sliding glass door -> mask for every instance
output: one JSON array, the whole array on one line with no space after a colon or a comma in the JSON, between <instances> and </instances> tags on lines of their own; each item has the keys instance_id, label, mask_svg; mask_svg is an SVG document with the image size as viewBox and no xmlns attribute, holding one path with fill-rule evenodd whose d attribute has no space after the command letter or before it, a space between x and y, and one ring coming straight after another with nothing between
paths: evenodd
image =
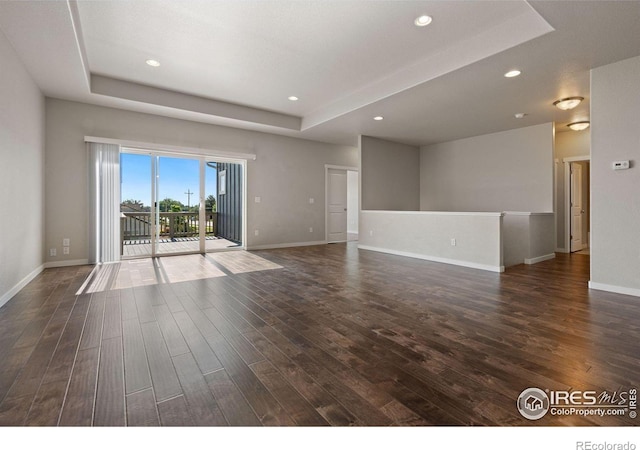
<instances>
[{"instance_id":1,"label":"sliding glass door","mask_svg":"<svg viewBox=\"0 0 640 450\"><path fill-rule=\"evenodd\" d=\"M243 164L221 162L202 157L187 157L180 155L169 155L134 150L121 153L121 210L122 258L191 253L242 248L243 227L242 200L244 191ZM221 215L225 222L219 223Z\"/></svg>"},{"instance_id":2,"label":"sliding glass door","mask_svg":"<svg viewBox=\"0 0 640 450\"><path fill-rule=\"evenodd\" d=\"M200 160L160 156L155 159L157 163L155 180L156 218L156 254L201 252L200 241Z\"/></svg>"},{"instance_id":3,"label":"sliding glass door","mask_svg":"<svg viewBox=\"0 0 640 450\"><path fill-rule=\"evenodd\" d=\"M153 159L150 154L126 153L120 154L121 179L120 227L121 231L121 256L125 258L132 257L143 257L153 255L152 244L154 229L153 203L152 199Z\"/></svg>"}]
</instances>

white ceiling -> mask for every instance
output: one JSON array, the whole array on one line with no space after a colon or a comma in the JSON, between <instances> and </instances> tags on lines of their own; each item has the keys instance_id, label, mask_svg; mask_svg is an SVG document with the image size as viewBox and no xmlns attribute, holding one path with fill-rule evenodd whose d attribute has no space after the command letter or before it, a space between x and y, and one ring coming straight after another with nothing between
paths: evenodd
<instances>
[{"instance_id":1,"label":"white ceiling","mask_svg":"<svg viewBox=\"0 0 640 450\"><path fill-rule=\"evenodd\" d=\"M640 54L640 1L486 1L257 0L67 1L0 1L0 27L46 96L354 146L360 133L419 145L444 141L553 121L561 131L569 121L589 118L589 69ZM551 105L554 100L574 94L587 98L579 108L563 113ZM433 24L419 29L412 22L420 14L432 15ZM520 77L508 79L502 75L513 67L523 71ZM161 67L153 68L144 63L151 58L160 61ZM519 111L527 114L523 120L513 118ZM301 98L295 103L286 99L291 94ZM371 120L377 114L386 117L381 122Z\"/></svg>"}]
</instances>

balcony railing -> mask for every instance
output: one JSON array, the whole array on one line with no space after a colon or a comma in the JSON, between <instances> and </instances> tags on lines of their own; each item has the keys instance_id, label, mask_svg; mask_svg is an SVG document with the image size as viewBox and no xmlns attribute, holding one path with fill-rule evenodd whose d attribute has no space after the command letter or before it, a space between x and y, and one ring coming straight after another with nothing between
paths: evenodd
<instances>
[{"instance_id":1,"label":"balcony railing","mask_svg":"<svg viewBox=\"0 0 640 450\"><path fill-rule=\"evenodd\" d=\"M191 237L195 237L199 236L200 229L199 216L199 212L159 212L159 234L160 238L170 239ZM151 232L153 219L150 212L121 212L121 235L123 241L138 241L151 239ZM205 217L205 236L215 236L217 229L217 213L213 212L206 212Z\"/></svg>"}]
</instances>

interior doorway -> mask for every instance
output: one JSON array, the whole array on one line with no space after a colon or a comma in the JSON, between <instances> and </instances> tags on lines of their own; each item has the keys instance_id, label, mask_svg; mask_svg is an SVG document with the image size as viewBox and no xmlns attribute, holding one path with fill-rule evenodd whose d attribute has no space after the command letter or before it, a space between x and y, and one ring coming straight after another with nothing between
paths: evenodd
<instances>
[{"instance_id":1,"label":"interior doorway","mask_svg":"<svg viewBox=\"0 0 640 450\"><path fill-rule=\"evenodd\" d=\"M359 174L357 168L325 165L326 223L326 242L331 243L358 241L359 188Z\"/></svg>"},{"instance_id":2,"label":"interior doorway","mask_svg":"<svg viewBox=\"0 0 640 450\"><path fill-rule=\"evenodd\" d=\"M569 252L588 254L590 253L590 157L586 156L584 157L565 158L565 191L566 231L565 242L568 242Z\"/></svg>"}]
</instances>

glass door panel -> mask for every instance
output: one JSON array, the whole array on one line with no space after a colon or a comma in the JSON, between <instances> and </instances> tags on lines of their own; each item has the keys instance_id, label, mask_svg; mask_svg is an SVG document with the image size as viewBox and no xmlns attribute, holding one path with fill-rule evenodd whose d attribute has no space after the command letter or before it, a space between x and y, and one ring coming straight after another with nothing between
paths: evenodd
<instances>
[{"instance_id":1,"label":"glass door panel","mask_svg":"<svg viewBox=\"0 0 640 450\"><path fill-rule=\"evenodd\" d=\"M204 232L205 251L209 251L216 248L217 232L217 200L218 196L217 181L217 163L213 161L206 161L204 169L204 191L203 196L205 200L204 217L206 225Z\"/></svg>"},{"instance_id":2,"label":"glass door panel","mask_svg":"<svg viewBox=\"0 0 640 450\"><path fill-rule=\"evenodd\" d=\"M152 212L152 156L147 154L121 153L121 204L120 208L121 214L121 256L125 258L151 256L152 252L153 221Z\"/></svg>"},{"instance_id":3,"label":"glass door panel","mask_svg":"<svg viewBox=\"0 0 640 450\"><path fill-rule=\"evenodd\" d=\"M157 230L156 235L156 254L200 252L200 225L199 220L200 200L200 160L192 159L173 157L157 156L156 189L157 208L156 217Z\"/></svg>"}]
</instances>

